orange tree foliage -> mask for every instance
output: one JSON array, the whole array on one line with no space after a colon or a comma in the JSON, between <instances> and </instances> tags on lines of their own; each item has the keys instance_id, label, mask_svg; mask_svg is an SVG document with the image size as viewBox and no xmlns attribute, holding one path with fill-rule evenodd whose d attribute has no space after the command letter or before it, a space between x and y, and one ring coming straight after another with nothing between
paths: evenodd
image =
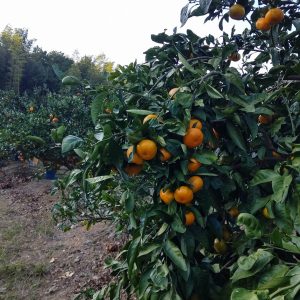
<instances>
[{"instance_id":1,"label":"orange tree foliage","mask_svg":"<svg viewBox=\"0 0 300 300\"><path fill-rule=\"evenodd\" d=\"M234 300L253 299L297 299L300 288L300 164L299 71L300 31L298 3L294 1L265 2L258 7L252 2L238 2L245 8L245 14L240 22L247 28L240 34L223 32L222 37L217 39L211 35L200 37L188 29L186 34L178 33L153 35L151 39L160 45L146 50L146 62L118 68L111 76L109 82L93 91L95 98L91 108L95 129L95 140L86 142L73 136L64 139L62 146L64 152L76 151L83 163L65 178L55 184L63 191L61 201L52 211L62 227L67 228L73 222L83 221L88 226L104 218L112 218L118 225L118 230L128 233L128 240L117 260L109 259L107 263L117 280L96 293L93 299L120 299L121 290L140 299L230 299ZM224 21L229 21L229 7L234 4L226 1L192 1L182 9L181 20L184 24L189 17L206 15L206 22L219 17L221 30ZM256 22L273 6L281 7L285 18L277 24L272 24L269 31L256 30ZM139 144L144 140L151 140L150 155L139 165L134 164L139 154ZM194 143L186 143L186 135L192 130L195 133ZM232 53L240 53L241 59L237 64L232 62ZM169 152L168 159L160 160L161 148ZM195 216L194 220L186 221L186 215ZM191 119L201 120L202 127L194 121L190 123ZM197 185L191 176L199 176ZM147 115L157 115L142 122ZM190 163L198 164L196 168L189 168Z\"/></svg>"}]
</instances>

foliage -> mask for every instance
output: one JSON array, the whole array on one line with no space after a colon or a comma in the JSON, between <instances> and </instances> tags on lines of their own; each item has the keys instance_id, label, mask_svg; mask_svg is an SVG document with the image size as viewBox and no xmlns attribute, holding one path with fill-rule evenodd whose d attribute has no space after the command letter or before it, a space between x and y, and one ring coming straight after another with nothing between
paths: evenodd
<instances>
[{"instance_id":1,"label":"foliage","mask_svg":"<svg viewBox=\"0 0 300 300\"><path fill-rule=\"evenodd\" d=\"M106 80L104 73L109 73L112 71L113 63L109 61L104 54L99 55L95 58L91 56L85 56L75 61L61 52L54 51L48 52L43 50L37 46L33 46L35 41L28 38L28 30L19 28L14 29L7 25L0 35L0 89L9 91L13 90L17 95L26 93L33 94L36 88L42 89L46 91L56 92L60 92L62 87L61 80L64 75L74 75L83 80L87 80L91 84L99 84Z\"/></svg>"},{"instance_id":2,"label":"foliage","mask_svg":"<svg viewBox=\"0 0 300 300\"><path fill-rule=\"evenodd\" d=\"M2 113L2 117L0 121L0 159L3 159L14 156L17 152L22 153L24 159L35 157L42 159L46 165L54 167L59 164L72 164L71 161L66 161L61 152L61 143L64 136L68 134L82 135L86 135L93 127L90 117L89 106L90 102L89 97L83 94L79 93L73 96L49 93L44 96L38 93L34 96L18 96L11 92L4 92L2 91L0 95L0 106ZM52 122L54 118L58 119L57 123Z\"/></svg>"},{"instance_id":3,"label":"foliage","mask_svg":"<svg viewBox=\"0 0 300 300\"><path fill-rule=\"evenodd\" d=\"M110 218L116 221L119 230L128 233L130 239L117 259L109 259L107 263L117 280L95 294L93 299L119 299L122 291L141 299L277 299L295 299L299 296L300 284L299 260L300 256L300 166L299 70L299 10L296 2L276 1L285 13L284 21L274 26L267 33L255 30L255 22L262 12L263 6L256 7L253 2L239 1L244 7L250 26L240 34L224 32L220 40L211 35L201 38L190 30L185 34L178 33L153 35L151 39L161 45L146 50L146 63L140 65L135 63L117 69L110 77L110 81L97 89L91 108L96 131L94 137L90 135L85 139L70 137L63 140L62 146L69 151L73 149L82 161L81 167L74 170L65 178L55 182L62 196L53 209L54 216L64 229L68 229L73 222L84 221L87 227L104 218ZM189 17L206 15L206 21L221 17L220 29L224 20L229 21L228 9L232 2L213 1L192 1L181 11L181 20L184 24ZM174 191L181 185L189 186L190 175L202 176L204 187L195 193L192 204L183 205L173 200L168 205L161 201L159 195L161 189ZM129 176L128 167L138 150L137 144L144 139L152 139L158 147L158 155L153 159L145 161L141 169L135 169L136 176ZM196 148L189 148L183 143L191 118L201 119L204 142ZM192 157L203 165L192 175L188 170L188 163ZM189 226L185 226L185 213L190 211L194 213L197 222ZM171 153L171 158L163 162L159 157L161 147ZM231 55L238 51L243 58L239 64L233 64ZM143 122L144 116L154 114L158 117ZM134 144L134 152L127 157L126 150ZM168 93L174 87L178 88L177 92Z\"/></svg>"}]
</instances>

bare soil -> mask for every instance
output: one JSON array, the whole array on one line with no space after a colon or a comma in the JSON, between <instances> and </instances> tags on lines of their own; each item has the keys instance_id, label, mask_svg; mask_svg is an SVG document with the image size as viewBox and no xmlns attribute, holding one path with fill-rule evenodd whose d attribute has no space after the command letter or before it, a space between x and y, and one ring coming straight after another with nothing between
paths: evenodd
<instances>
[{"instance_id":1,"label":"bare soil","mask_svg":"<svg viewBox=\"0 0 300 300\"><path fill-rule=\"evenodd\" d=\"M114 232L113 225L107 222L98 223L88 231L83 227L79 225L67 232L63 232L58 229L51 218L51 208L59 197L50 195L52 182L48 180L38 180L30 177L30 171L20 163L16 162L0 169L0 300L17 299L56 299L74 299L79 292L90 288L99 289L111 280L109 271L103 268L105 258L109 256L115 256L114 251L118 250L120 246Z\"/></svg>"}]
</instances>

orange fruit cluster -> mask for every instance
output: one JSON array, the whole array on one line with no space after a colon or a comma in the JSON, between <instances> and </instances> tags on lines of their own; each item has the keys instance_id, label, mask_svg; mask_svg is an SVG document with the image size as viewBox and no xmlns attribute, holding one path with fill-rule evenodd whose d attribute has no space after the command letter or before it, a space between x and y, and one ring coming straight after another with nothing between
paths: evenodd
<instances>
[{"instance_id":1,"label":"orange fruit cluster","mask_svg":"<svg viewBox=\"0 0 300 300\"><path fill-rule=\"evenodd\" d=\"M269 9L264 17L259 18L256 22L256 29L263 31L267 31L271 29L271 25L272 26L276 25L283 21L284 17L284 15L283 11L279 8L277 7L278 8L273 8Z\"/></svg>"},{"instance_id":2,"label":"orange fruit cluster","mask_svg":"<svg viewBox=\"0 0 300 300\"><path fill-rule=\"evenodd\" d=\"M149 161L155 158L157 154L161 162L167 162L173 155L166 149L162 147L158 149L156 143L150 139L143 139L135 145L130 145L126 152L128 163L124 169L129 176L134 176L139 174L143 168L144 161ZM162 188L159 193L161 201L168 205L174 200L179 204L188 205L194 200L194 194L203 188L204 182L200 176L192 176L187 180L186 185L182 185L173 190L169 188ZM187 147L192 149L199 146L203 143L204 136L202 130L203 125L201 121L195 118L192 118L189 123L185 134L183 138L183 142ZM200 168L201 164L198 160L192 157L189 161L187 168L190 173L194 173ZM190 211L185 214L185 224L188 226L195 222L195 216L193 212ZM156 119L159 117L155 114L149 114L143 120L143 124L150 121L152 119ZM173 91L174 94L170 93L170 96L173 97L178 89Z\"/></svg>"}]
</instances>

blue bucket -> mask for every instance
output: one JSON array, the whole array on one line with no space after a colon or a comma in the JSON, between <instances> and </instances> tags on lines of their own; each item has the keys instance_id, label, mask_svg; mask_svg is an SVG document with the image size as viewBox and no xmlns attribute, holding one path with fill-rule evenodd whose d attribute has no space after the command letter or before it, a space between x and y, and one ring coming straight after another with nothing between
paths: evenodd
<instances>
[{"instance_id":1,"label":"blue bucket","mask_svg":"<svg viewBox=\"0 0 300 300\"><path fill-rule=\"evenodd\" d=\"M45 174L45 179L49 180L53 180L57 179L56 175L56 171L54 170L47 170Z\"/></svg>"}]
</instances>

